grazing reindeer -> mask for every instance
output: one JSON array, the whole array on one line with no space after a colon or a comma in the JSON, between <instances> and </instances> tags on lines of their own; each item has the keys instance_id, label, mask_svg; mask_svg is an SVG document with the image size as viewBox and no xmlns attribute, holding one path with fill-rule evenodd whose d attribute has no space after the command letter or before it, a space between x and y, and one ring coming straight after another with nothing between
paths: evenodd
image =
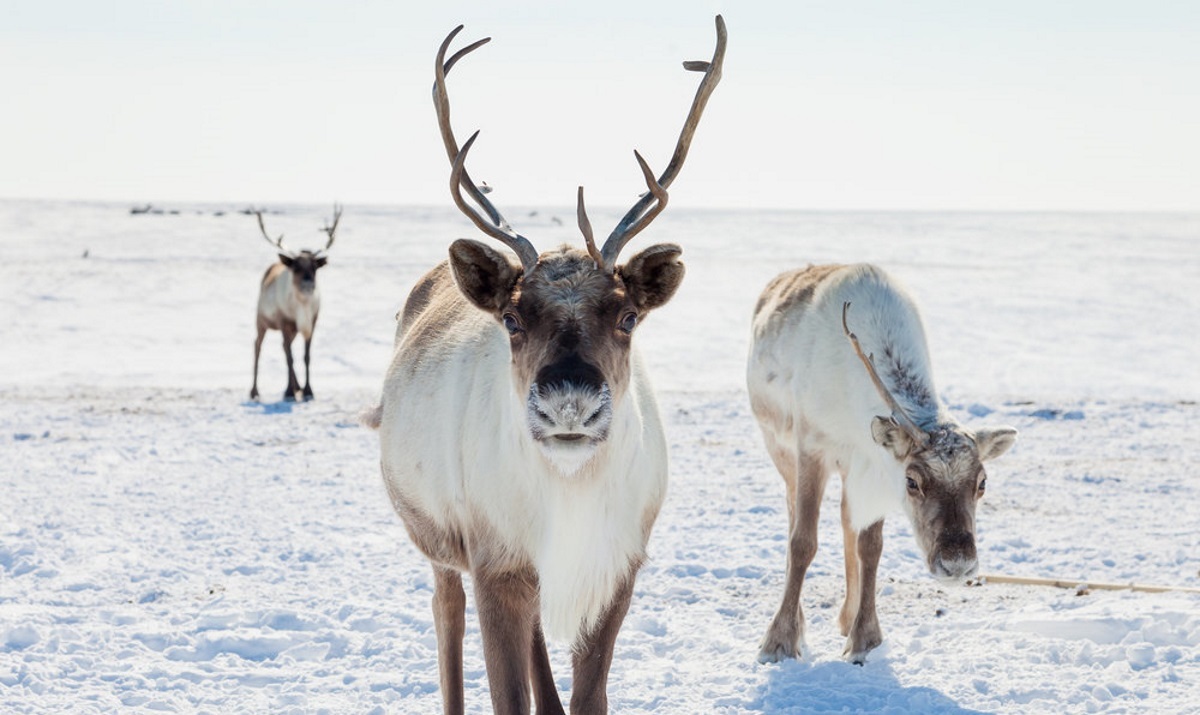
<instances>
[{"instance_id":1,"label":"grazing reindeer","mask_svg":"<svg viewBox=\"0 0 1200 715\"><path fill-rule=\"evenodd\" d=\"M261 211L255 211L263 237L278 250L279 261L268 268L262 279L257 308L257 333L254 349L254 375L250 398L256 400L259 396L257 381L260 350L266 332L270 329L281 331L288 372L288 385L283 396L284 401L296 401L296 392L301 392L305 401L313 398L309 375L311 342L320 307L320 295L316 283L316 272L328 262L325 253L333 244L342 209L335 205L332 225L327 225L322 229L328 236L326 247L315 252L307 250L291 251L283 247L283 234L272 240L266 231ZM294 369L291 346L298 332L304 339L305 385L301 391Z\"/></svg>"},{"instance_id":2,"label":"grazing reindeer","mask_svg":"<svg viewBox=\"0 0 1200 715\"><path fill-rule=\"evenodd\" d=\"M759 661L769 662L800 655L805 625L799 599L805 573L816 552L818 517L828 473L837 470L843 477L842 515L847 593L839 618L842 633L848 637L844 655L860 665L882 638L875 607L876 573L881 552L883 516L899 505L908 515L930 571L941 579L958 579L974 574L977 564L974 538L976 502L984 493L986 478L982 463L1002 455L1016 440L1016 431L1008 426L970 431L954 421L937 397L921 319L909 294L875 265L815 266L782 274L768 284L755 309L748 375L751 403L772 459L786 482L789 529L787 576L782 603L762 642ZM851 303L867 349L866 354L846 321Z\"/></svg>"},{"instance_id":3,"label":"grazing reindeer","mask_svg":"<svg viewBox=\"0 0 1200 715\"><path fill-rule=\"evenodd\" d=\"M720 77L726 42L725 24L717 16L717 46L711 62L685 63L685 68L705 73L666 171L656 180L643 158L634 152L648 188L599 249L595 244L579 188L578 220L588 251L565 246L540 254L528 239L513 231L465 171L465 159L478 131L460 149L451 129L445 74L463 56L489 40L481 40L444 59L461 26L450 33L437 53L434 98L443 141L452 165L450 188L455 205L483 232L515 251L520 263L481 242L460 238L449 247L449 258L419 280L399 317L394 355L378 406L365 420L381 430L381 469L388 493L414 544L431 560L435 577L434 612L445 713L463 713L464 570L473 579L493 708L498 713L529 713L531 682L538 713L562 713L542 631L572 642L574 675L570 709L575 714L607 712L606 685L613 649L666 487L668 451L650 382L632 341L635 329L646 316L671 298L684 275L680 246L655 244L618 266L619 251L666 207L668 189L685 161L699 118ZM464 190L483 212L466 203Z\"/></svg>"}]
</instances>

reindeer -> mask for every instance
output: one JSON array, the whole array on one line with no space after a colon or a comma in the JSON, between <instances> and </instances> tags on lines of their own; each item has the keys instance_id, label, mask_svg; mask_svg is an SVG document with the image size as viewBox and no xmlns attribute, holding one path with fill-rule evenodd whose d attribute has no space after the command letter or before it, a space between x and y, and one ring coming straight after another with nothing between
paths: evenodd
<instances>
[{"instance_id":1,"label":"reindeer","mask_svg":"<svg viewBox=\"0 0 1200 715\"><path fill-rule=\"evenodd\" d=\"M445 713L463 713L462 647L465 605L462 571L473 579L493 708L498 713L529 713L531 684L538 713L563 713L542 632L572 643L574 676L570 707L575 714L608 712L606 686L616 636L630 603L634 584L667 484L667 447L650 381L633 341L637 326L672 297L685 274L679 245L655 244L618 265L620 250L660 214L668 202L667 190L682 167L703 109L720 78L726 43L725 25L718 15L716 49L711 62L687 62L685 69L705 72L668 166L657 180L641 154L634 153L648 188L598 249L579 187L576 213L587 251L564 246L539 254L530 241L512 229L466 172L465 161L478 131L460 149L451 128L445 75L458 60L490 39L479 40L444 59L460 25L443 41L436 58L434 99L443 141L452 166L449 184L454 204L482 231L514 251L519 262L481 242L460 238L449 247L449 258L419 279L399 316L394 355L380 401L365 421L381 430L381 469L387 491L414 544L432 563L435 579L433 606Z\"/></svg>"},{"instance_id":2,"label":"reindeer","mask_svg":"<svg viewBox=\"0 0 1200 715\"><path fill-rule=\"evenodd\" d=\"M767 285L755 309L748 373L750 401L772 459L786 484L789 530L786 584L781 605L761 643L760 662L800 656L804 647L804 623L800 594L805 573L816 552L819 509L829 472L838 471L844 479L841 506L847 592L838 620L842 633L848 637L843 655L859 665L882 640L875 605L876 574L882 547L882 521L888 512L900 506L909 518L931 574L948 581L969 576L976 571L975 510L987 484L983 463L1004 454L1017 438L1011 426L970 430L957 423L937 397L921 318L910 294L882 270L869 264L811 266L779 275ZM863 335L862 344L848 325L851 304Z\"/></svg>"},{"instance_id":3,"label":"reindeer","mask_svg":"<svg viewBox=\"0 0 1200 715\"><path fill-rule=\"evenodd\" d=\"M257 332L254 348L254 375L250 398L258 399L257 377L261 345L268 329L281 331L288 372L288 385L283 396L284 401L295 401L299 391L305 401L313 399L309 373L311 340L320 308L320 295L316 283L316 272L327 263L326 253L333 244L342 209L335 205L332 225L326 224L321 230L327 234L328 240L325 247L317 251L302 250L296 253L284 247L282 234L276 239L271 239L267 232L261 211L254 211L263 237L277 249L279 261L268 268L262 279L258 301L256 322ZM302 392L294 370L291 346L298 332L304 339L304 360L306 379Z\"/></svg>"}]
</instances>

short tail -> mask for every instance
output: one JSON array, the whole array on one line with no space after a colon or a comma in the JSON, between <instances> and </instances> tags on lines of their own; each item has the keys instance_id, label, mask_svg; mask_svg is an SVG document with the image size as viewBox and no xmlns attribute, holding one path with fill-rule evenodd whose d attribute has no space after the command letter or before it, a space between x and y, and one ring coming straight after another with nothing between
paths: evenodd
<instances>
[{"instance_id":1,"label":"short tail","mask_svg":"<svg viewBox=\"0 0 1200 715\"><path fill-rule=\"evenodd\" d=\"M380 404L376 406L365 408L359 413L358 418L363 425L373 429L378 430L381 424L383 407Z\"/></svg>"}]
</instances>

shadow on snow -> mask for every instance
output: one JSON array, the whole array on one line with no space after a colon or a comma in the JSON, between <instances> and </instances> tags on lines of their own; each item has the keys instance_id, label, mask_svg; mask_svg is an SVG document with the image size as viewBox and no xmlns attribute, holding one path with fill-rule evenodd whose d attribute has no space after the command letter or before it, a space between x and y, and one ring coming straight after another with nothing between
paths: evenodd
<instances>
[{"instance_id":1,"label":"shadow on snow","mask_svg":"<svg viewBox=\"0 0 1200 715\"><path fill-rule=\"evenodd\" d=\"M913 713L935 713L945 715L980 715L980 711L964 708L942 693L930 687L904 685L899 682L886 662L871 663L863 667L840 661L807 662L790 661L777 665L763 666L771 669L755 698L746 704L751 711L775 715L859 712L902 714Z\"/></svg>"}]
</instances>

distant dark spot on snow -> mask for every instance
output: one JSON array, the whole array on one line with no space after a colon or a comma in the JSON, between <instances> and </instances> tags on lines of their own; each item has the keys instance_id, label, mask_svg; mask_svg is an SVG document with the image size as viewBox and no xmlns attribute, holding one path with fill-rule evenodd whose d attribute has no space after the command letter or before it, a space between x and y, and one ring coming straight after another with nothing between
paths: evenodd
<instances>
[{"instance_id":1,"label":"distant dark spot on snow","mask_svg":"<svg viewBox=\"0 0 1200 715\"><path fill-rule=\"evenodd\" d=\"M985 417L995 412L991 407L976 403L967 408L968 413L976 417Z\"/></svg>"}]
</instances>

